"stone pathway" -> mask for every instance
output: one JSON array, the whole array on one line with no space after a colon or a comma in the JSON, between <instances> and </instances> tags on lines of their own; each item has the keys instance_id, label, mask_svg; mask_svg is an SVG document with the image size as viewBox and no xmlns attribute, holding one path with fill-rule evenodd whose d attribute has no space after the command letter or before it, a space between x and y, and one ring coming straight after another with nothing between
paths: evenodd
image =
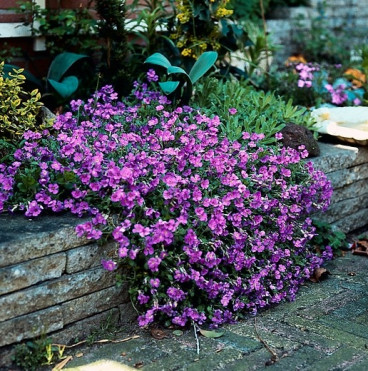
<instances>
[{"instance_id":1,"label":"stone pathway","mask_svg":"<svg viewBox=\"0 0 368 371\"><path fill-rule=\"evenodd\" d=\"M319 283L307 282L298 294L295 302L281 304L265 311L254 318L250 318L234 325L227 325L218 330L224 333L222 337L216 339L199 337L200 351L198 356L196 349L196 341L192 330L188 330L181 336L174 336L171 331L167 331L167 337L161 340L154 339L147 331L134 328L131 332L126 331L118 335L121 340L134 334L140 337L120 343L112 343L80 348L68 352L74 357L66 366L65 370L111 370L130 369L122 365L154 371L168 370L225 370L230 371L261 370L266 368L269 370L368 370L368 258L349 254L328 263L327 267L331 274L324 280ZM119 362L114 365L102 360L109 360ZM271 362L276 356L278 361Z\"/></svg>"}]
</instances>

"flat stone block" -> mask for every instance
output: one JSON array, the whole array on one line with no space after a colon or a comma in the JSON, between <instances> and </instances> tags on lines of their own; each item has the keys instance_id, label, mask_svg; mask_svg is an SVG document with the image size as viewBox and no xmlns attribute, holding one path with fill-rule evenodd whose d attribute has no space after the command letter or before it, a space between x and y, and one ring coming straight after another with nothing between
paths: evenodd
<instances>
[{"instance_id":1,"label":"flat stone block","mask_svg":"<svg viewBox=\"0 0 368 371\"><path fill-rule=\"evenodd\" d=\"M335 203L345 200L352 199L356 197L363 196L364 194L368 195L368 182L366 179L358 181L340 188L334 189L331 201L332 201L332 204Z\"/></svg>"},{"instance_id":2,"label":"flat stone block","mask_svg":"<svg viewBox=\"0 0 368 371\"><path fill-rule=\"evenodd\" d=\"M0 267L7 266L70 249L74 247L84 245L89 241L85 238L79 238L75 233L75 226L83 222L83 219L65 215L43 216L33 220L26 219L24 216L15 216L0 214Z\"/></svg>"},{"instance_id":3,"label":"flat stone block","mask_svg":"<svg viewBox=\"0 0 368 371\"><path fill-rule=\"evenodd\" d=\"M19 317L0 323L0 347L2 346L19 342L25 339L30 339L63 328L63 320L61 308L58 305L47 309Z\"/></svg>"},{"instance_id":4,"label":"flat stone block","mask_svg":"<svg viewBox=\"0 0 368 371\"><path fill-rule=\"evenodd\" d=\"M135 310L130 302L126 303L119 305L120 318L120 322L123 324L130 323L135 321L138 315L137 311Z\"/></svg>"},{"instance_id":5,"label":"flat stone block","mask_svg":"<svg viewBox=\"0 0 368 371\"><path fill-rule=\"evenodd\" d=\"M318 142L320 149L320 155L317 157L311 159L315 166L317 168L321 170L326 173L331 172L338 170L344 169L353 162L356 157L358 150L354 147L350 147L346 146L345 148L338 147L338 146L322 142Z\"/></svg>"},{"instance_id":6,"label":"flat stone block","mask_svg":"<svg viewBox=\"0 0 368 371\"><path fill-rule=\"evenodd\" d=\"M70 274L73 273L84 270L94 267L101 266L101 260L110 257L116 256L117 252L116 244L112 243L101 245L96 244L98 243L92 243L87 245L86 245L69 250L66 253L67 260L66 265L66 273Z\"/></svg>"},{"instance_id":7,"label":"flat stone block","mask_svg":"<svg viewBox=\"0 0 368 371\"><path fill-rule=\"evenodd\" d=\"M354 147L340 144L336 145L331 144L322 142L319 142L319 145L321 153L317 158L310 159L314 164L316 168L326 173L348 168L361 164L368 161L368 150L364 148L360 147Z\"/></svg>"},{"instance_id":8,"label":"flat stone block","mask_svg":"<svg viewBox=\"0 0 368 371\"><path fill-rule=\"evenodd\" d=\"M346 199L342 201L331 204L329 208L325 213L321 214L321 218L327 222L332 223L337 221L343 218L350 217L356 213L368 207L368 193L362 196L349 199ZM354 225L349 225L349 228L354 227ZM367 224L368 220L365 220Z\"/></svg>"},{"instance_id":9,"label":"flat stone block","mask_svg":"<svg viewBox=\"0 0 368 371\"><path fill-rule=\"evenodd\" d=\"M344 217L333 223L333 225L334 225L340 229L345 233L348 233L355 230L360 228L366 226L368 221L368 208L364 208L366 209L362 209L355 213Z\"/></svg>"},{"instance_id":10,"label":"flat stone block","mask_svg":"<svg viewBox=\"0 0 368 371\"><path fill-rule=\"evenodd\" d=\"M67 324L78 321L85 318L98 313L103 312L128 300L128 292L126 286L119 288L113 286L76 299L66 302L61 305L64 320L64 324Z\"/></svg>"},{"instance_id":11,"label":"flat stone block","mask_svg":"<svg viewBox=\"0 0 368 371\"><path fill-rule=\"evenodd\" d=\"M65 270L66 262L66 253L59 253L32 260L19 264L4 268L0 268L0 295L2 295L25 288L40 282L60 277Z\"/></svg>"},{"instance_id":12,"label":"flat stone block","mask_svg":"<svg viewBox=\"0 0 368 371\"><path fill-rule=\"evenodd\" d=\"M326 174L329 180L330 180L334 189L340 188L364 179L367 180L368 176L368 163L352 167ZM367 188L368 191L368 185Z\"/></svg>"},{"instance_id":13,"label":"flat stone block","mask_svg":"<svg viewBox=\"0 0 368 371\"><path fill-rule=\"evenodd\" d=\"M107 311L92 316L74 323L64 326L64 328L49 335L53 342L61 344L66 344L75 343L82 340L85 340L88 335L94 330L98 330L101 324L108 321L114 324L118 325L119 316L119 312L117 308L113 308Z\"/></svg>"},{"instance_id":14,"label":"flat stone block","mask_svg":"<svg viewBox=\"0 0 368 371\"><path fill-rule=\"evenodd\" d=\"M316 362L312 362L312 366L314 370L327 370L325 369L333 370L331 369L338 370L344 370L349 369L355 362L356 364L357 359L360 359L360 352L356 349L350 347L344 346L329 356L320 360Z\"/></svg>"},{"instance_id":15,"label":"flat stone block","mask_svg":"<svg viewBox=\"0 0 368 371\"><path fill-rule=\"evenodd\" d=\"M115 276L101 268L96 268L84 272L71 275L64 275L58 279L10 294L0 297L0 321L2 321L29 313L55 305L105 288L114 285L115 280Z\"/></svg>"}]
</instances>

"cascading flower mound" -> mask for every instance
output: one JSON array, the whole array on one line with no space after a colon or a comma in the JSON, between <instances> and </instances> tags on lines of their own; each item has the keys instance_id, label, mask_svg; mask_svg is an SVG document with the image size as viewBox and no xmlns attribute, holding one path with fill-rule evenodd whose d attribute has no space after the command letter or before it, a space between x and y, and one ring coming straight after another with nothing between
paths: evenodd
<instances>
[{"instance_id":1,"label":"cascading flower mound","mask_svg":"<svg viewBox=\"0 0 368 371\"><path fill-rule=\"evenodd\" d=\"M114 270L121 264L123 276L128 279L133 302L140 311L139 324L144 327L155 320L168 320L181 327L193 321L199 324L207 322L214 326L237 319L247 312L255 313L258 309L285 299L293 299L299 287L324 260L332 256L329 248L320 256L315 255L308 243L314 234L309 213L327 209L332 191L326 176L303 159L307 152L277 147L262 147L262 134L243 133L242 140L232 142L220 135L218 117L207 117L191 107L172 107L167 98L149 90L147 85L135 83L134 102L119 102L111 86L104 87L87 102L72 101L72 111L59 116L54 125L54 134L26 132L24 146L15 152L13 161L0 166L0 210L11 210L15 205L29 217L33 217L48 209L55 212L68 211L79 216L90 214L90 218L76 229L77 233L93 239L109 236L117 242L116 258L101 262L107 270Z\"/></svg>"}]
</instances>

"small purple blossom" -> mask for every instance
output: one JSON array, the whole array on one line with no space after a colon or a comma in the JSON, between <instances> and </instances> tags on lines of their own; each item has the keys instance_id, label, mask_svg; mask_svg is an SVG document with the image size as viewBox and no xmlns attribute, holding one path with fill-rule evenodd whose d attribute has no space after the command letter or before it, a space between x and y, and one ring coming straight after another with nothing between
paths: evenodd
<instances>
[{"instance_id":1,"label":"small purple blossom","mask_svg":"<svg viewBox=\"0 0 368 371\"><path fill-rule=\"evenodd\" d=\"M115 262L111 260L106 260L102 259L101 263L104 269L105 269L109 271L111 271L115 270L117 266L116 262Z\"/></svg>"}]
</instances>

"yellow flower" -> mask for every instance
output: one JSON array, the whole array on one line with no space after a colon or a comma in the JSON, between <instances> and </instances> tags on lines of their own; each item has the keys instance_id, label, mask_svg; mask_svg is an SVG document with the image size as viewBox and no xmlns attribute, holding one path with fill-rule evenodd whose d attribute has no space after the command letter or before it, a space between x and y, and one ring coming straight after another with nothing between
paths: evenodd
<instances>
[{"instance_id":1,"label":"yellow flower","mask_svg":"<svg viewBox=\"0 0 368 371\"><path fill-rule=\"evenodd\" d=\"M288 57L288 58L285 63L286 66L290 66L293 63L300 63L307 64L307 62L303 56L304 55L299 54L297 55L296 55Z\"/></svg>"},{"instance_id":2,"label":"yellow flower","mask_svg":"<svg viewBox=\"0 0 368 371\"><path fill-rule=\"evenodd\" d=\"M177 16L177 17L179 21L179 22L183 24L188 22L190 19L190 14L186 13L179 13Z\"/></svg>"},{"instance_id":3,"label":"yellow flower","mask_svg":"<svg viewBox=\"0 0 368 371\"><path fill-rule=\"evenodd\" d=\"M192 52L191 49L187 48L186 48L180 53L184 56L191 56Z\"/></svg>"},{"instance_id":4,"label":"yellow flower","mask_svg":"<svg viewBox=\"0 0 368 371\"><path fill-rule=\"evenodd\" d=\"M219 18L227 17L233 14L233 10L229 10L223 7L219 7L216 12L215 15L218 19Z\"/></svg>"},{"instance_id":5,"label":"yellow flower","mask_svg":"<svg viewBox=\"0 0 368 371\"><path fill-rule=\"evenodd\" d=\"M351 81L354 86L354 87L358 88L362 87L362 85L366 83L366 78L365 74L360 71L360 70L352 68L348 68L344 73Z\"/></svg>"}]
</instances>

